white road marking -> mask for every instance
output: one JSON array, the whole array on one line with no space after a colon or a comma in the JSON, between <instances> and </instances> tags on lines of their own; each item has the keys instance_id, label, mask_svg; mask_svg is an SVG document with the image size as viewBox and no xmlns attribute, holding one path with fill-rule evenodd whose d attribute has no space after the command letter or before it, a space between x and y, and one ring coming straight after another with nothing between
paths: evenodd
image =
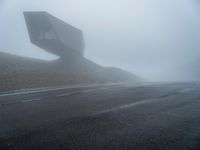
<instances>
[{"instance_id":1,"label":"white road marking","mask_svg":"<svg viewBox=\"0 0 200 150\"><path fill-rule=\"evenodd\" d=\"M33 99L25 100L20 101L23 103L35 101L41 101L43 99L41 98L37 98Z\"/></svg>"},{"instance_id":2,"label":"white road marking","mask_svg":"<svg viewBox=\"0 0 200 150\"><path fill-rule=\"evenodd\" d=\"M71 93L67 93L56 95L58 97L62 97L74 95L76 94L87 93L94 91L93 89L87 89L89 90L84 90Z\"/></svg>"},{"instance_id":3,"label":"white road marking","mask_svg":"<svg viewBox=\"0 0 200 150\"><path fill-rule=\"evenodd\" d=\"M104 87L99 89L102 90L107 90L112 88Z\"/></svg>"},{"instance_id":4,"label":"white road marking","mask_svg":"<svg viewBox=\"0 0 200 150\"><path fill-rule=\"evenodd\" d=\"M63 97L73 95L73 93L66 93L57 95L55 96L59 97Z\"/></svg>"},{"instance_id":5,"label":"white road marking","mask_svg":"<svg viewBox=\"0 0 200 150\"><path fill-rule=\"evenodd\" d=\"M0 104L0 108L1 107L14 104L24 103L36 101L40 101L44 98L34 98L36 99L31 99L18 101L10 102Z\"/></svg>"},{"instance_id":6,"label":"white road marking","mask_svg":"<svg viewBox=\"0 0 200 150\"><path fill-rule=\"evenodd\" d=\"M82 93L86 93L94 91L94 89L87 89L89 90L85 90L79 91Z\"/></svg>"},{"instance_id":7,"label":"white road marking","mask_svg":"<svg viewBox=\"0 0 200 150\"><path fill-rule=\"evenodd\" d=\"M12 96L26 94L38 93L47 92L53 91L64 90L70 89L85 88L98 88L104 86L109 86L124 85L124 83L110 83L108 84L87 84L83 85L83 84L67 86L51 87L45 87L37 88L27 89L17 90L11 91L8 93L0 93L0 97Z\"/></svg>"},{"instance_id":8,"label":"white road marking","mask_svg":"<svg viewBox=\"0 0 200 150\"><path fill-rule=\"evenodd\" d=\"M19 101L14 101L16 102L9 102L0 104L0 107L8 105L20 103Z\"/></svg>"},{"instance_id":9,"label":"white road marking","mask_svg":"<svg viewBox=\"0 0 200 150\"><path fill-rule=\"evenodd\" d=\"M195 89L189 88L185 88L187 89L180 90L179 93L186 93L194 90Z\"/></svg>"},{"instance_id":10,"label":"white road marking","mask_svg":"<svg viewBox=\"0 0 200 150\"><path fill-rule=\"evenodd\" d=\"M140 105L146 104L154 102L161 101L161 99L147 99L149 100L145 100L132 103L128 104L122 105L118 107L113 108L104 110L102 111L97 112L91 115L94 116L104 114L117 111L119 110L126 109Z\"/></svg>"}]
</instances>

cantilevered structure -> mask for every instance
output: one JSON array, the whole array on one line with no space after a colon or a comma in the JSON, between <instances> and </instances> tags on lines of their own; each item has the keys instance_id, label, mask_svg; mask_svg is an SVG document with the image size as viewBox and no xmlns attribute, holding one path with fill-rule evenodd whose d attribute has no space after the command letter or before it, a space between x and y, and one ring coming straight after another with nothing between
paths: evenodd
<instances>
[{"instance_id":1,"label":"cantilevered structure","mask_svg":"<svg viewBox=\"0 0 200 150\"><path fill-rule=\"evenodd\" d=\"M78 57L83 56L84 50L84 43L83 32L80 30L70 25L55 17L51 15L46 12L24 12L24 15L29 34L31 42L35 45L47 51L48 52L55 54L61 57L61 58L65 58Z\"/></svg>"}]
</instances>

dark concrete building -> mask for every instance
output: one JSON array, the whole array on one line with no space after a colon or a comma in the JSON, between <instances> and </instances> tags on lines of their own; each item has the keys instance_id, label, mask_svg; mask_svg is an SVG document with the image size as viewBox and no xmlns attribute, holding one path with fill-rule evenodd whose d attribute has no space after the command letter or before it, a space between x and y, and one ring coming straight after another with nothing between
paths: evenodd
<instances>
[{"instance_id":1,"label":"dark concrete building","mask_svg":"<svg viewBox=\"0 0 200 150\"><path fill-rule=\"evenodd\" d=\"M53 16L45 12L24 12L24 15L29 34L31 42L35 45L47 51L48 52L55 54L61 57L61 59L66 58L64 59L75 57L82 57L84 52L84 43L83 32L80 30L72 26Z\"/></svg>"}]
</instances>

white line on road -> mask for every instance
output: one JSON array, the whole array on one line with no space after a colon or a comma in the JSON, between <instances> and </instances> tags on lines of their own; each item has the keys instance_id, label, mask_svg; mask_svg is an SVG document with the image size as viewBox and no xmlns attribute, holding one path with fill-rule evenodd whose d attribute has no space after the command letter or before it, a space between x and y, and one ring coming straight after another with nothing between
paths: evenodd
<instances>
[{"instance_id":1,"label":"white line on road","mask_svg":"<svg viewBox=\"0 0 200 150\"><path fill-rule=\"evenodd\" d=\"M25 94L38 93L53 91L64 90L70 89L85 88L98 88L104 86L108 86L108 87L110 86L123 85L126 83L121 82L123 83L117 83L101 84L88 84L82 85L84 84L75 85L67 86L51 87L45 87L37 88L27 89L17 90L11 91L8 93L3 93L5 94L1 93L3 94L0 93L0 97L12 96Z\"/></svg>"},{"instance_id":2,"label":"white line on road","mask_svg":"<svg viewBox=\"0 0 200 150\"><path fill-rule=\"evenodd\" d=\"M14 101L16 102L9 102L0 104L0 107L9 105L14 104L21 103L18 101Z\"/></svg>"},{"instance_id":3,"label":"white line on road","mask_svg":"<svg viewBox=\"0 0 200 150\"><path fill-rule=\"evenodd\" d=\"M41 101L43 99L41 98L37 98L33 99L25 100L20 101L23 103L35 101Z\"/></svg>"},{"instance_id":4,"label":"white line on road","mask_svg":"<svg viewBox=\"0 0 200 150\"><path fill-rule=\"evenodd\" d=\"M87 89L89 90L84 90L71 93L67 93L56 95L58 97L62 97L74 95L76 94L87 93L94 91L93 89Z\"/></svg>"},{"instance_id":5,"label":"white line on road","mask_svg":"<svg viewBox=\"0 0 200 150\"><path fill-rule=\"evenodd\" d=\"M185 93L195 90L191 88L187 88L185 89L184 89L178 92L181 93Z\"/></svg>"},{"instance_id":6,"label":"white line on road","mask_svg":"<svg viewBox=\"0 0 200 150\"><path fill-rule=\"evenodd\" d=\"M79 91L82 93L86 93L93 92L95 90L93 89L87 89L89 90L85 90Z\"/></svg>"},{"instance_id":7,"label":"white line on road","mask_svg":"<svg viewBox=\"0 0 200 150\"><path fill-rule=\"evenodd\" d=\"M112 88L104 87L99 89L102 90L107 90Z\"/></svg>"},{"instance_id":8,"label":"white line on road","mask_svg":"<svg viewBox=\"0 0 200 150\"><path fill-rule=\"evenodd\" d=\"M66 93L62 94L56 95L58 97L62 97L69 96L73 95L73 93Z\"/></svg>"},{"instance_id":9,"label":"white line on road","mask_svg":"<svg viewBox=\"0 0 200 150\"><path fill-rule=\"evenodd\" d=\"M122 105L118 107L113 108L104 110L102 111L97 112L91 115L94 116L104 114L117 111L119 110L126 109L136 106L145 104L159 101L162 99L147 99L149 100L145 100L132 103L128 104Z\"/></svg>"}]
</instances>

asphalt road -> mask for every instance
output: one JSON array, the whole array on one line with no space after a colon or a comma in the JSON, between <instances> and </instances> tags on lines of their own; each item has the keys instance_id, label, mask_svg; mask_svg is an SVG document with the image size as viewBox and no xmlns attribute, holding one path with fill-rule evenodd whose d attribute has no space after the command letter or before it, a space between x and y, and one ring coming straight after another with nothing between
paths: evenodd
<instances>
[{"instance_id":1,"label":"asphalt road","mask_svg":"<svg viewBox=\"0 0 200 150\"><path fill-rule=\"evenodd\" d=\"M42 90L5 94L0 95L0 150L200 150L200 84L194 83L158 83L154 84L138 85L125 84L101 86L93 86L55 89L47 90Z\"/></svg>"}]
</instances>

